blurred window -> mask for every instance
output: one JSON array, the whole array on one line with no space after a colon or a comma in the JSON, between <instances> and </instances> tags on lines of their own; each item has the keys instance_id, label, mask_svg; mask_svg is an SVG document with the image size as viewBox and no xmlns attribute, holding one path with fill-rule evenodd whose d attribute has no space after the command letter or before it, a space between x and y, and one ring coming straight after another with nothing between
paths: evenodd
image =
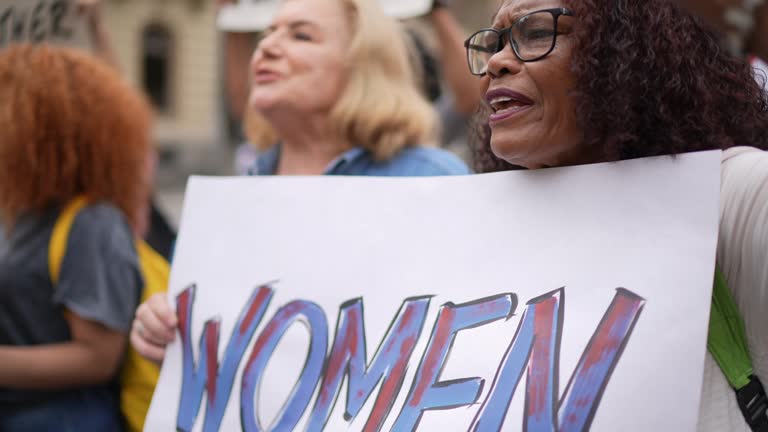
<instances>
[{"instance_id":1,"label":"blurred window","mask_svg":"<svg viewBox=\"0 0 768 432\"><path fill-rule=\"evenodd\" d=\"M170 108L170 85L171 63L173 51L173 43L170 31L164 26L160 24L150 24L144 30L142 38L143 52L142 63L144 88L155 107L162 112L168 112Z\"/></svg>"}]
</instances>

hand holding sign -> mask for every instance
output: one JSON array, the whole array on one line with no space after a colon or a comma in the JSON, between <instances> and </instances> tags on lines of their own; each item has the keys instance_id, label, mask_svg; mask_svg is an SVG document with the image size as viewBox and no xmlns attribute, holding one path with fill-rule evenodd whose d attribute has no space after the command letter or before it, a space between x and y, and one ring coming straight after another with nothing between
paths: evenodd
<instances>
[{"instance_id":1,"label":"hand holding sign","mask_svg":"<svg viewBox=\"0 0 768 432\"><path fill-rule=\"evenodd\" d=\"M159 364L164 360L166 345L174 340L177 323L177 318L168 301L167 297L163 294L156 294L151 297L137 309L130 336L131 342L134 347L142 356Z\"/></svg>"}]
</instances>

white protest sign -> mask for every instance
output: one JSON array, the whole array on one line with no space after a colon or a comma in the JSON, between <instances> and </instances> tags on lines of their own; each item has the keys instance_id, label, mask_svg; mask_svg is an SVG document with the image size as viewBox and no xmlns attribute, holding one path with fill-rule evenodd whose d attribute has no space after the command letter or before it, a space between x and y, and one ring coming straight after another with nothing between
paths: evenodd
<instances>
[{"instance_id":1,"label":"white protest sign","mask_svg":"<svg viewBox=\"0 0 768 432\"><path fill-rule=\"evenodd\" d=\"M218 16L218 26L220 30L238 32L253 32L260 31L268 27L279 5L282 0L241 0L236 4L223 7ZM433 0L378 0L381 6L386 14L399 19L416 17L424 15L432 9Z\"/></svg>"},{"instance_id":2,"label":"white protest sign","mask_svg":"<svg viewBox=\"0 0 768 432\"><path fill-rule=\"evenodd\" d=\"M74 47L87 47L88 41L84 20L77 15L75 0L0 0L0 49L6 48L9 43L27 42L34 43L46 42Z\"/></svg>"},{"instance_id":3,"label":"white protest sign","mask_svg":"<svg viewBox=\"0 0 768 432\"><path fill-rule=\"evenodd\" d=\"M696 427L702 381L717 232L720 152L701 153L559 169L439 178L258 177L246 178L194 178L189 182L168 297L177 309L180 326L176 342L169 346L146 425L146 431L373 430L476 431L526 430L693 431Z\"/></svg>"}]
</instances>

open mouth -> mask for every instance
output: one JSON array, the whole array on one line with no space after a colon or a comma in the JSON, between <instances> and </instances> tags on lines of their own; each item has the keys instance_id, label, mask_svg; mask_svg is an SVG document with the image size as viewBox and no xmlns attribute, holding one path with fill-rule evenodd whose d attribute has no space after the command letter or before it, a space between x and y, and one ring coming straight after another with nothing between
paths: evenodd
<instances>
[{"instance_id":1,"label":"open mouth","mask_svg":"<svg viewBox=\"0 0 768 432\"><path fill-rule=\"evenodd\" d=\"M488 92L485 99L492 112L489 121L496 122L515 115L530 108L534 105L533 101L526 96L510 89L504 88L498 88Z\"/></svg>"},{"instance_id":2,"label":"open mouth","mask_svg":"<svg viewBox=\"0 0 768 432\"><path fill-rule=\"evenodd\" d=\"M528 107L531 105L528 101L524 101L510 96L499 96L492 99L489 104L494 113L501 115L516 112Z\"/></svg>"},{"instance_id":3,"label":"open mouth","mask_svg":"<svg viewBox=\"0 0 768 432\"><path fill-rule=\"evenodd\" d=\"M254 82L257 84L261 84L273 82L278 80L282 78L282 75L280 73L270 70L266 69L262 69L257 71L254 75Z\"/></svg>"}]
</instances>

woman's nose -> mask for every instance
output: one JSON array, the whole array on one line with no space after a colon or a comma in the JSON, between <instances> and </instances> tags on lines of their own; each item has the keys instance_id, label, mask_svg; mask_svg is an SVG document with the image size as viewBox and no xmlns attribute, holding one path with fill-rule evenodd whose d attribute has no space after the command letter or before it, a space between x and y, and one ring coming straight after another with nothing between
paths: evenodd
<instances>
[{"instance_id":1,"label":"woman's nose","mask_svg":"<svg viewBox=\"0 0 768 432\"><path fill-rule=\"evenodd\" d=\"M492 78L499 77L506 74L516 74L521 70L523 62L519 60L513 51L510 43L508 43L503 46L501 50L493 55L488 61L487 70L487 74Z\"/></svg>"},{"instance_id":2,"label":"woman's nose","mask_svg":"<svg viewBox=\"0 0 768 432\"><path fill-rule=\"evenodd\" d=\"M266 57L272 57L279 56L281 51L279 39L278 32L273 32L269 34L264 36L259 42L256 49L256 54L262 53L261 54Z\"/></svg>"}]
</instances>

